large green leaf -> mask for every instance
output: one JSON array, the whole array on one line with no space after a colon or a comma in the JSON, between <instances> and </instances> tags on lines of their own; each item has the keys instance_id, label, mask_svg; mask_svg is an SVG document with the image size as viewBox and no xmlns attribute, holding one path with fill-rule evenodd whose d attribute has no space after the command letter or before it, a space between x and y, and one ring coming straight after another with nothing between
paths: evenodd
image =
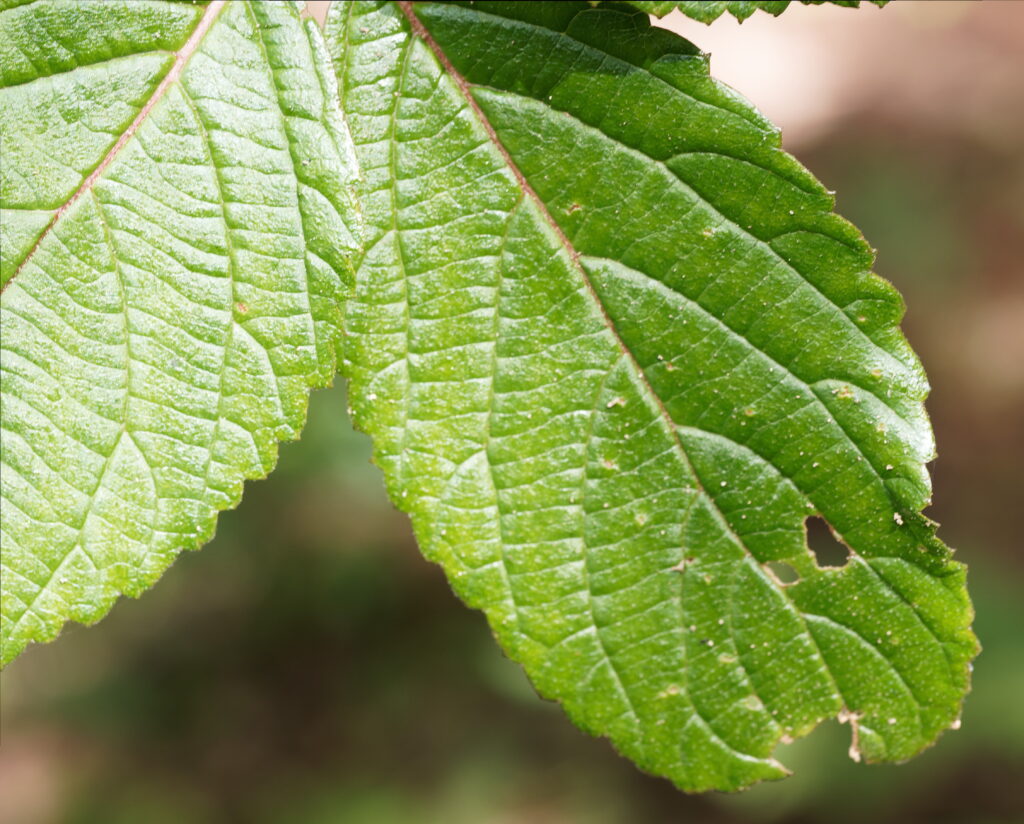
<instances>
[{"instance_id":1,"label":"large green leaf","mask_svg":"<svg viewBox=\"0 0 1024 824\"><path fill-rule=\"evenodd\" d=\"M295 436L303 424L309 387L329 383L334 373L342 291L351 280L345 256L354 248L353 211L344 194L355 167L323 41L292 4L236 2L199 7L187 3L36 0L0 10L0 133L3 155L0 176L3 292L0 304L2 331L2 663L14 658L29 642L51 639L67 619L95 622L121 593L138 594L159 576L182 548L196 547L212 535L217 511L237 504L244 479L264 476L275 463L278 440Z\"/></svg>"},{"instance_id":2,"label":"large green leaf","mask_svg":"<svg viewBox=\"0 0 1024 824\"><path fill-rule=\"evenodd\" d=\"M700 51L624 4L593 8L587 3L352 3L332 6L326 30L363 173L367 244L346 318L346 364L355 422L370 433L393 500L411 514L422 550L443 566L460 597L484 611L508 655L523 663L541 694L560 700L578 725L605 736L641 766L689 790L737 788L787 772L771 755L777 743L835 715L853 724L853 756L873 761L905 760L956 723L976 648L963 572L920 511L928 502L932 435L923 407L927 380L897 326L904 308L896 291L871 272L872 252L856 229L832 213L833 197L780 147L779 133L745 102L711 79ZM821 568L805 542L805 518L822 516L851 551L842 568ZM787 563L800 579L785 585L775 572Z\"/></svg>"},{"instance_id":3,"label":"large green leaf","mask_svg":"<svg viewBox=\"0 0 1024 824\"><path fill-rule=\"evenodd\" d=\"M677 9L693 19L706 23L711 23L727 11L742 22L759 10L764 11L775 16L782 14L790 4L792 0L629 0L630 5L655 16L662 17ZM858 8L861 0L798 0L805 5L819 5L828 4L844 7ZM890 0L866 0L878 6L885 6Z\"/></svg>"}]
</instances>

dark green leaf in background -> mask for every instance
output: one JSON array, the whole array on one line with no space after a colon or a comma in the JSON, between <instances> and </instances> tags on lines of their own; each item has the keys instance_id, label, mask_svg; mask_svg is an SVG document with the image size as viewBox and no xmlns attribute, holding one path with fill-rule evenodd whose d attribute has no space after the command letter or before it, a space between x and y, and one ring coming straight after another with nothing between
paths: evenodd
<instances>
[{"instance_id":1,"label":"dark green leaf in background","mask_svg":"<svg viewBox=\"0 0 1024 824\"><path fill-rule=\"evenodd\" d=\"M778 16L790 5L791 0L629 0L629 4L649 14L662 17L677 9L684 14L700 22L709 23L720 17L723 13L728 12L742 22L759 10ZM798 0L805 5L818 5L829 4L843 7L858 8L861 0ZM885 6L890 0L866 0L877 6Z\"/></svg>"}]
</instances>

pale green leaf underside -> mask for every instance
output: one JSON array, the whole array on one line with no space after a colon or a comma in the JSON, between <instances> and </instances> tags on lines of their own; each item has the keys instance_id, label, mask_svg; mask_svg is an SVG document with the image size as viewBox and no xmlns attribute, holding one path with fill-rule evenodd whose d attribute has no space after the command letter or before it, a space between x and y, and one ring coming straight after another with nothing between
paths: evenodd
<instances>
[{"instance_id":1,"label":"pale green leaf underside","mask_svg":"<svg viewBox=\"0 0 1024 824\"><path fill-rule=\"evenodd\" d=\"M682 13L700 22L711 23L724 13L728 12L742 22L759 10L777 16L783 13L790 4L792 0L629 0L629 4L649 14L662 17L677 9ZM854 8L859 7L861 0L797 0L804 5L831 5ZM890 0L865 0L879 7L886 5Z\"/></svg>"},{"instance_id":2,"label":"pale green leaf underside","mask_svg":"<svg viewBox=\"0 0 1024 824\"><path fill-rule=\"evenodd\" d=\"M560 700L577 724L610 739L639 765L689 790L732 789L786 773L772 755L775 745L837 715L854 723L856 756L875 761L907 759L956 722L975 649L963 573L920 512L928 500L932 434L922 406L927 381L898 328L903 305L893 288L870 272L873 255L858 232L832 213L832 197L779 146L779 135L748 104L708 77L706 60L685 40L649 27L646 16L624 5L593 8L587 3L353 3L332 6L326 32L362 171L366 242L346 320L345 369L356 423L370 433L393 500L411 514L423 552L443 566L460 596L485 612L505 650L525 667L542 695ZM853 551L846 567L820 569L805 544L804 519L817 513L827 520ZM801 580L785 586L771 573L770 562L789 562Z\"/></svg>"},{"instance_id":3,"label":"pale green leaf underside","mask_svg":"<svg viewBox=\"0 0 1024 824\"><path fill-rule=\"evenodd\" d=\"M0 10L0 97L3 162L0 168L2 379L2 662L7 663L30 642L50 640L67 620L94 622L123 593L137 595L159 577L180 550L201 545L214 531L216 512L238 503L244 479L264 476L276 461L277 441L295 437L303 423L309 387L329 383L334 375L343 294L352 280L347 256L355 246L352 206L344 198L356 170L322 39L291 3L177 3L41 0Z\"/></svg>"}]
</instances>

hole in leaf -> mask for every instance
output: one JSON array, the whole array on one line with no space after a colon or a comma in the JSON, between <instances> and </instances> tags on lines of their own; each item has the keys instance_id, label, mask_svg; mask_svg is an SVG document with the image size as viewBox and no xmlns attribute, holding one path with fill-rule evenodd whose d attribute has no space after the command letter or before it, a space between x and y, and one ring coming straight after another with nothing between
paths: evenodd
<instances>
[{"instance_id":1,"label":"hole in leaf","mask_svg":"<svg viewBox=\"0 0 1024 824\"><path fill-rule=\"evenodd\" d=\"M781 584L786 585L795 583L800 580L800 574L792 565L786 562L770 562L763 565L768 572L776 578Z\"/></svg>"},{"instance_id":2,"label":"hole in leaf","mask_svg":"<svg viewBox=\"0 0 1024 824\"><path fill-rule=\"evenodd\" d=\"M812 552L819 567L842 567L849 561L850 551L827 523L821 517L808 517L805 523L808 547Z\"/></svg>"}]
</instances>

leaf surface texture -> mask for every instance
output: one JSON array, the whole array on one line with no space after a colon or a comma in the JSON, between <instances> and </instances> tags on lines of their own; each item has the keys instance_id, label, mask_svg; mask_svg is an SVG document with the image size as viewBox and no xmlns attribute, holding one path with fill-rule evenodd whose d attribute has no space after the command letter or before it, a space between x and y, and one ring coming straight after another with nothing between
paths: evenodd
<instances>
[{"instance_id":1,"label":"leaf surface texture","mask_svg":"<svg viewBox=\"0 0 1024 824\"><path fill-rule=\"evenodd\" d=\"M344 290L350 285L357 216L348 194L356 162L337 104L336 87L320 33L289 3L190 3L37 0L0 9L0 96L3 161L0 171L2 374L2 663L11 660L30 642L52 639L68 619L89 623L103 616L120 593L137 595L159 577L181 549L196 547L212 536L217 512L238 503L244 479L264 476L275 464L278 440L296 437L303 423L309 387L329 383L334 375Z\"/></svg>"},{"instance_id":2,"label":"leaf surface texture","mask_svg":"<svg viewBox=\"0 0 1024 824\"><path fill-rule=\"evenodd\" d=\"M485 614L508 655L523 663L541 694L559 700L579 726L605 736L638 764L688 790L733 789L787 773L771 755L777 743L834 716L853 722L855 755L874 761L905 760L956 721L975 649L963 573L924 516L934 444L923 406L928 384L898 325L904 308L896 290L871 272L872 252L856 229L833 213L830 193L780 148L779 133L745 102L709 77L705 56L624 3L349 3L333 5L325 28L362 170L366 244L346 318L345 364L356 423L370 433L393 500L411 514L423 552L443 566L459 596ZM805 519L823 517L851 551L842 568L821 568L805 541ZM772 568L787 563L800 579L784 585Z\"/></svg>"}]
</instances>

